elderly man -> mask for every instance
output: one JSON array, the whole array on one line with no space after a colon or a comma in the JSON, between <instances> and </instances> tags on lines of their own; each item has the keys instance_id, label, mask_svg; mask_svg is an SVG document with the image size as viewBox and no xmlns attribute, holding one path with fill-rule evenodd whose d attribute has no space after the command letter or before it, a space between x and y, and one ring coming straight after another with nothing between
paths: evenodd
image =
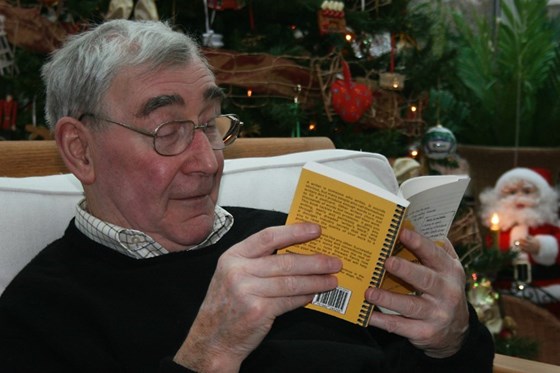
<instances>
[{"instance_id":1,"label":"elderly man","mask_svg":"<svg viewBox=\"0 0 560 373\"><path fill-rule=\"evenodd\" d=\"M282 372L329 372L491 371L493 354L492 339L465 301L463 269L451 245L441 248L408 230L399 239L421 258L423 266L392 258L385 264L388 271L417 286L422 296L403 296L371 288L365 295L370 302L397 312L393 314L374 313L367 329L303 308L316 293L336 288L335 273L341 270L341 260L326 256L274 255L279 248L318 238L321 228L312 224L284 225L284 214L241 208L221 208L216 202L224 162L222 148L236 138L240 123L234 115L220 115L221 93L206 62L191 39L160 22L135 22L115 19L73 38L53 55L42 71L47 87L47 116L68 169L82 182L86 194L63 237L46 247L13 281L0 298L0 372Z\"/></svg>"}]
</instances>

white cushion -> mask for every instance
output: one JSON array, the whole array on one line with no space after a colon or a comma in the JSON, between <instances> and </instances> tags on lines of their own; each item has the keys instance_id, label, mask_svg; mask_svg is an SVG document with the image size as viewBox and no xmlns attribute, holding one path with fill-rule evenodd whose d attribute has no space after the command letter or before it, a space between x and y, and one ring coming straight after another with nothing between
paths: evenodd
<instances>
[{"instance_id":1,"label":"white cushion","mask_svg":"<svg viewBox=\"0 0 560 373\"><path fill-rule=\"evenodd\" d=\"M50 176L22 178L12 178L0 177L0 294L15 275L38 251L57 238L61 237L69 221L74 214L76 202L82 198L83 190L78 180L71 174ZM239 206L260 208L286 212L288 211L300 171L305 162L313 160L345 171L356 176L364 178L391 191L396 192L398 187L394 174L386 158L378 154L337 149L304 152L274 157L246 158L226 160L218 204L225 206Z\"/></svg>"}]
</instances>

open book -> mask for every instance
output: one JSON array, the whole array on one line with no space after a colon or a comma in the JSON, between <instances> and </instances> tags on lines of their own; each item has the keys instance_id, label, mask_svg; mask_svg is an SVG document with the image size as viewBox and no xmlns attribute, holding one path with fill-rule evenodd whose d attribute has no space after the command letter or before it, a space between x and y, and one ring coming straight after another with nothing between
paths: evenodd
<instances>
[{"instance_id":1,"label":"open book","mask_svg":"<svg viewBox=\"0 0 560 373\"><path fill-rule=\"evenodd\" d=\"M436 176L422 176L410 179L402 183L399 196L362 179L314 162L308 162L302 170L286 224L306 221L318 223L322 228L322 234L318 239L283 249L279 253L294 253L305 254L322 253L339 257L343 260L343 268L338 274L338 287L334 290L316 295L308 307L366 327L374 306L365 300L365 292L368 287L379 287L403 293L412 293L414 288L385 274L384 261L391 255L400 255L410 260L417 260L407 249L398 244L398 234L403 226L416 231L437 242L443 242L450 228L469 181L467 176L446 175Z\"/></svg>"}]
</instances>

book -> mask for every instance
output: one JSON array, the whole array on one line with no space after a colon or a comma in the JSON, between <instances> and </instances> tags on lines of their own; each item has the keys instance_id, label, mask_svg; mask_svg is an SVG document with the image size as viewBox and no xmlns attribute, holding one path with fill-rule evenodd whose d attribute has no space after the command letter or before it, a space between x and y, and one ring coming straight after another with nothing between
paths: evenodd
<instances>
[{"instance_id":1,"label":"book","mask_svg":"<svg viewBox=\"0 0 560 373\"><path fill-rule=\"evenodd\" d=\"M366 327L375 306L365 300L365 292L368 287L378 287L401 293L414 293L414 287L386 274L384 268L385 260L391 255L398 255L413 261L419 260L398 241L399 232L404 227L414 230L441 244L448 233L469 181L467 175L439 175L414 177L402 183L398 195L360 178L315 162L307 162L302 169L287 219L286 224L306 221L319 224L323 230L321 236L314 240L279 250L279 254L288 253L309 254L320 253L340 257L343 262L343 269L337 274L338 284L336 289L315 295L312 302L307 307Z\"/></svg>"}]
</instances>

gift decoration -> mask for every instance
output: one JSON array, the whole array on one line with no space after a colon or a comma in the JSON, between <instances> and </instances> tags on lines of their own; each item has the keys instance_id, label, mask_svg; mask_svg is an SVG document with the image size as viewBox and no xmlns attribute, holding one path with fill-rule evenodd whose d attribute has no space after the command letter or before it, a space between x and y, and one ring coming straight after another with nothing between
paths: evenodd
<instances>
[{"instance_id":1,"label":"gift decoration","mask_svg":"<svg viewBox=\"0 0 560 373\"><path fill-rule=\"evenodd\" d=\"M340 1L323 1L321 8L318 12L318 21L320 34L322 35L330 33L346 33L346 25L344 7L344 2Z\"/></svg>"},{"instance_id":2,"label":"gift decoration","mask_svg":"<svg viewBox=\"0 0 560 373\"><path fill-rule=\"evenodd\" d=\"M367 85L357 83L352 81L349 67L347 62L342 59L343 78L336 81L331 85L332 105L335 112L347 123L354 123L358 121L367 110L371 107L373 100L373 96L371 91Z\"/></svg>"}]
</instances>

